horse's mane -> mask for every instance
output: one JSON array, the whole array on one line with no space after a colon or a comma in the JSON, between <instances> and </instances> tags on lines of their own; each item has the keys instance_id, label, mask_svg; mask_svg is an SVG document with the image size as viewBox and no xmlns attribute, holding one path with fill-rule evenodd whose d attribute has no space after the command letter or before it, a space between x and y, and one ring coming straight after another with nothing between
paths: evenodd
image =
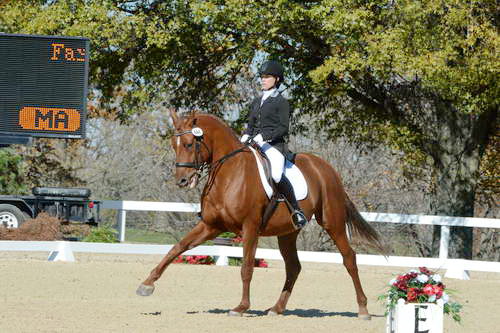
<instances>
[{"instance_id":1,"label":"horse's mane","mask_svg":"<svg viewBox=\"0 0 500 333\"><path fill-rule=\"evenodd\" d=\"M226 124L223 120L216 116L212 114L206 113L196 113L193 115L189 115L188 119L189 118L194 117L209 118L216 121L220 127L224 129L227 133L231 135L236 139L238 140L238 136L237 135L231 127Z\"/></svg>"}]
</instances>

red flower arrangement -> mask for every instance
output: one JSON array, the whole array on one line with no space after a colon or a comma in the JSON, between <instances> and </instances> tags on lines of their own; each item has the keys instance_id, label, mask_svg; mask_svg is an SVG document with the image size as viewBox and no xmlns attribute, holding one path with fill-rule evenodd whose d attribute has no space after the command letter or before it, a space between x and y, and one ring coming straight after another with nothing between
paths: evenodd
<instances>
[{"instance_id":1,"label":"red flower arrangement","mask_svg":"<svg viewBox=\"0 0 500 333\"><path fill-rule=\"evenodd\" d=\"M268 263L263 259L255 259L255 267L267 268L268 267Z\"/></svg>"},{"instance_id":2,"label":"red flower arrangement","mask_svg":"<svg viewBox=\"0 0 500 333\"><path fill-rule=\"evenodd\" d=\"M205 255L200 255L196 256L179 256L172 262L175 263L184 263L193 264L210 265L215 264L213 257Z\"/></svg>"},{"instance_id":3,"label":"red flower arrangement","mask_svg":"<svg viewBox=\"0 0 500 333\"><path fill-rule=\"evenodd\" d=\"M446 286L442 283L441 276L431 271L425 267L420 267L419 271L413 270L403 275L399 275L390 281L390 287L388 292L380 296L378 300L387 301L387 309L386 314L395 307L398 299L403 299L409 303L436 303L437 299L442 299L444 306L444 314L451 314L455 321L460 322L461 318L459 313L462 307L459 303L454 302L450 302L448 294L445 290Z\"/></svg>"},{"instance_id":4,"label":"red flower arrangement","mask_svg":"<svg viewBox=\"0 0 500 333\"><path fill-rule=\"evenodd\" d=\"M215 264L215 261L213 257L205 255L191 256L184 256L180 255L172 262L175 263L200 264L201 265L211 265ZM255 259L255 263L254 266L257 267L267 268L268 267L268 263L263 259ZM239 259L238 263L234 263L231 265L241 265L241 258L233 258L235 259Z\"/></svg>"},{"instance_id":5,"label":"red flower arrangement","mask_svg":"<svg viewBox=\"0 0 500 333\"><path fill-rule=\"evenodd\" d=\"M233 238L232 237L232 242L236 244L239 244L243 242L243 238L241 236L237 236Z\"/></svg>"}]
</instances>

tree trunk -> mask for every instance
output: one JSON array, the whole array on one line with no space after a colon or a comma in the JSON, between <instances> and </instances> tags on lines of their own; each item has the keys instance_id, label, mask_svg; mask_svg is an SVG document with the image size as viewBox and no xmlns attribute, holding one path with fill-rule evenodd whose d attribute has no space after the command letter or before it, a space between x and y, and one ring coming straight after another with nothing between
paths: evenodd
<instances>
[{"instance_id":1,"label":"tree trunk","mask_svg":"<svg viewBox=\"0 0 500 333\"><path fill-rule=\"evenodd\" d=\"M460 171L446 172L448 170L439 170L442 171L438 177L433 193L430 210L432 215L455 216L469 217L474 215L474 194L475 180L471 179L467 182L461 182L456 179L459 175ZM459 258L472 259L473 232L473 228L465 227L450 227L450 236L448 258ZM433 242L432 246L433 256L438 256L439 252L439 245L441 234L441 226L434 226L433 235Z\"/></svg>"},{"instance_id":2,"label":"tree trunk","mask_svg":"<svg viewBox=\"0 0 500 333\"><path fill-rule=\"evenodd\" d=\"M490 125L487 120L491 114L486 112L480 116L469 115L460 113L450 107L441 106L441 111L437 112L438 122L434 133L435 140L427 148L434 160L434 182L431 194L430 212L434 215L470 217L474 215L474 207L476 187L479 176L480 160L486 144ZM473 228L465 227L450 227L449 258L459 258L472 259L473 237ZM433 233L433 255L438 256L441 226L435 226Z\"/></svg>"}]
</instances>

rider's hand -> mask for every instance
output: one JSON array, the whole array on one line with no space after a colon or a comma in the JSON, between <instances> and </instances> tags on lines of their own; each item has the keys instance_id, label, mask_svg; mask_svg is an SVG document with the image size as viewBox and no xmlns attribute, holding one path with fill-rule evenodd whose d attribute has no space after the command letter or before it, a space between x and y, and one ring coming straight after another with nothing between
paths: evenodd
<instances>
[{"instance_id":1,"label":"rider's hand","mask_svg":"<svg viewBox=\"0 0 500 333\"><path fill-rule=\"evenodd\" d=\"M240 142L245 143L248 141L249 137L249 136L248 134L244 134L240 139Z\"/></svg>"},{"instance_id":2,"label":"rider's hand","mask_svg":"<svg viewBox=\"0 0 500 333\"><path fill-rule=\"evenodd\" d=\"M261 146L265 143L261 134L257 134L253 139L253 141L257 143L260 147Z\"/></svg>"}]
</instances>

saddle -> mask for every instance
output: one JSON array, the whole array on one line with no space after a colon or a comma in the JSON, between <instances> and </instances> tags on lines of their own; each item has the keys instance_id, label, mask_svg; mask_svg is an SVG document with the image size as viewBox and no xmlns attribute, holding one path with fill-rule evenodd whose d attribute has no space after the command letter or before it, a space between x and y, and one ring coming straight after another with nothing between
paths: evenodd
<instances>
[{"instance_id":1,"label":"saddle","mask_svg":"<svg viewBox=\"0 0 500 333\"><path fill-rule=\"evenodd\" d=\"M257 164L258 164L261 181L268 196L269 202L265 209L260 226L260 233L264 230L269 220L280 202L285 202L291 214L294 210L290 203L286 199L277 189L276 185L273 180L271 174L271 164L268 158L257 145L252 145L250 148L255 155ZM295 164L295 160L296 154L291 152L285 147L286 152L285 155L285 167L284 174L291 182L295 192L297 200L303 200L307 195L307 184L301 172Z\"/></svg>"}]
</instances>

